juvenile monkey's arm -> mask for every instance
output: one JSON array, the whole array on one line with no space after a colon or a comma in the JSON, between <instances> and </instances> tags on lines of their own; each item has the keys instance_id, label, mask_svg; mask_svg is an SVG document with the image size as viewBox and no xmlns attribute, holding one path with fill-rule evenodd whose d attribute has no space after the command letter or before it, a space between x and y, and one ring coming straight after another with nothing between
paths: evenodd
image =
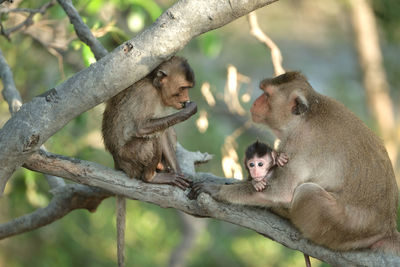
<instances>
[{"instance_id":1,"label":"juvenile monkey's arm","mask_svg":"<svg viewBox=\"0 0 400 267\"><path fill-rule=\"evenodd\" d=\"M164 130L171 126L186 120L197 112L197 107L196 103L192 102L186 102L184 108L178 112L165 117L160 118L156 119L152 119L145 123L140 127L136 133L136 137L141 137L152 134L156 132Z\"/></svg>"}]
</instances>

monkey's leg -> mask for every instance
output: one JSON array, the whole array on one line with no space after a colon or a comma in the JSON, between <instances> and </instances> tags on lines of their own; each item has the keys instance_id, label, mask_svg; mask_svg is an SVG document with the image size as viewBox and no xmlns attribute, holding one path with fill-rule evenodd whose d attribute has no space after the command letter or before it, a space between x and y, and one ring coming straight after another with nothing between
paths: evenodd
<instances>
[{"instance_id":1,"label":"monkey's leg","mask_svg":"<svg viewBox=\"0 0 400 267\"><path fill-rule=\"evenodd\" d=\"M181 170L178 163L176 155L176 136L175 132L173 128L168 128L163 134L161 139L162 149L162 153L166 161L166 162L172 169L175 173L181 173Z\"/></svg>"},{"instance_id":2,"label":"monkey's leg","mask_svg":"<svg viewBox=\"0 0 400 267\"><path fill-rule=\"evenodd\" d=\"M150 120L146 123L140 126L136 134L137 137L141 137L155 133L166 129L169 127L186 120L197 112L197 105L193 102L188 102L183 109L178 112L165 117Z\"/></svg>"},{"instance_id":3,"label":"monkey's leg","mask_svg":"<svg viewBox=\"0 0 400 267\"><path fill-rule=\"evenodd\" d=\"M374 222L373 211L343 204L339 201L334 194L328 192L316 183L305 183L298 186L295 190L289 213L290 220L303 234L307 238L318 244L326 246L332 249L341 250L364 248L371 246L376 241L381 239L384 234L383 231L376 230L376 226L373 226Z\"/></svg>"}]
</instances>

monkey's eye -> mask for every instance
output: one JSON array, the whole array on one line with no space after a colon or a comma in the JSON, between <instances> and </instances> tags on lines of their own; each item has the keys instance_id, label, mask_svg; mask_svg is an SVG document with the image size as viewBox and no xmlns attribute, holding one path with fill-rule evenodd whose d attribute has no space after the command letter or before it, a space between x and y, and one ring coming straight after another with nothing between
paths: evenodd
<instances>
[{"instance_id":1,"label":"monkey's eye","mask_svg":"<svg viewBox=\"0 0 400 267\"><path fill-rule=\"evenodd\" d=\"M254 163L249 163L249 165L252 169L255 165Z\"/></svg>"},{"instance_id":2,"label":"monkey's eye","mask_svg":"<svg viewBox=\"0 0 400 267\"><path fill-rule=\"evenodd\" d=\"M178 93L171 95L174 97L179 97L180 94Z\"/></svg>"},{"instance_id":3,"label":"monkey's eye","mask_svg":"<svg viewBox=\"0 0 400 267\"><path fill-rule=\"evenodd\" d=\"M267 92L264 93L267 98L271 97L269 96L271 95Z\"/></svg>"},{"instance_id":4,"label":"monkey's eye","mask_svg":"<svg viewBox=\"0 0 400 267\"><path fill-rule=\"evenodd\" d=\"M260 167L262 167L264 164L261 162L259 162L258 165Z\"/></svg>"}]
</instances>

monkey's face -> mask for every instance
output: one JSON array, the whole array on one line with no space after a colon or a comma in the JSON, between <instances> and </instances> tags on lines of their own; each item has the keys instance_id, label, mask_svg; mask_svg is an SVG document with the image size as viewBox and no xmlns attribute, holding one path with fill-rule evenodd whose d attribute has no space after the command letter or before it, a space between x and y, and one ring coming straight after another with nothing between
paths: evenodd
<instances>
[{"instance_id":1,"label":"monkey's face","mask_svg":"<svg viewBox=\"0 0 400 267\"><path fill-rule=\"evenodd\" d=\"M254 122L266 124L272 128L278 128L277 122L282 121L282 119L286 119L288 113L285 109L285 106L287 106L285 96L282 92L280 92L278 87L274 86L266 86L264 87L261 81L260 87L263 92L263 94L256 99L252 106L250 110Z\"/></svg>"},{"instance_id":2,"label":"monkey's face","mask_svg":"<svg viewBox=\"0 0 400 267\"><path fill-rule=\"evenodd\" d=\"M170 74L172 75L166 77L162 80L161 87L161 95L164 105L180 110L184 107L184 103L190 101L189 93L189 89L193 87L193 82L187 81L184 75L174 74Z\"/></svg>"},{"instance_id":3,"label":"monkey's face","mask_svg":"<svg viewBox=\"0 0 400 267\"><path fill-rule=\"evenodd\" d=\"M251 108L252 120L257 123L262 123L267 125L279 136L282 131L288 130L296 126L298 122L302 119L301 115L307 110L307 102L301 91L297 89L297 83L288 83L280 85L271 85L265 82L271 79L261 81L260 88L263 92L263 94L255 100Z\"/></svg>"},{"instance_id":4,"label":"monkey's face","mask_svg":"<svg viewBox=\"0 0 400 267\"><path fill-rule=\"evenodd\" d=\"M251 178L257 181L258 182L265 178L268 173L269 169L273 166L273 160L269 153L268 153L262 157L259 157L255 156L247 161L246 167L247 167L250 174Z\"/></svg>"}]
</instances>

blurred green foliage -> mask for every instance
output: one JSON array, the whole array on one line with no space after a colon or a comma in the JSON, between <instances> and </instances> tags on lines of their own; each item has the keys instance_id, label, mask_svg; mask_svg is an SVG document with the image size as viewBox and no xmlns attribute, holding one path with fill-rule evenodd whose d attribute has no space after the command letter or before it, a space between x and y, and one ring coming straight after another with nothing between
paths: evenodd
<instances>
[{"instance_id":1,"label":"blurred green foliage","mask_svg":"<svg viewBox=\"0 0 400 267\"><path fill-rule=\"evenodd\" d=\"M280 46L284 59L284 66L288 69L300 69L309 77L312 84L319 91L338 99L360 116L371 128L374 124L369 117L361 84L356 54L352 46L351 26L343 23L349 20L339 3L333 0L319 4L310 0L292 1L279 2L258 11L260 24ZM240 95L250 89L253 100L260 93L257 89L259 80L273 74L269 52L249 34L246 19L242 18L224 27L202 35L190 42L180 54L187 57L196 74L196 86L190 93L193 100L197 102L199 109L207 111L209 123L207 131L202 135L196 128L197 115L176 127L180 143L189 150L201 150L215 155L214 160L198 167L198 171L207 171L223 177L221 165L221 149L225 138L250 118L248 112L245 116L231 115L223 101L223 94L226 81L226 69L229 63L234 65L241 74L251 77L251 82L240 84ZM3 240L0 244L0 266L14 267L31 266L89 266L116 266L115 202L113 198L105 199L94 214L84 210L75 211L50 225L34 231ZM74 31L60 6L56 5L40 18L57 22L66 30L67 40L72 39L65 47L57 48L63 60L59 61L47 46L28 35L21 33L13 34L11 43L1 37L0 47L13 71L16 85L25 102L53 87L94 62L94 56L85 44L73 37ZM208 225L196 241L187 262L187 266L304 266L303 254L288 249L252 231L220 221L207 219ZM126 266L166 266L173 250L182 239L182 226L176 211L137 201L128 201L126 248ZM131 38L150 25L166 9L175 2L170 0L80 0L73 3L88 26L97 33L102 44L110 51L123 42ZM46 142L47 149L53 152L96 162L113 167L112 157L104 150L100 133L103 105L100 105L77 117ZM5 222L45 206L51 199L48 186L42 174L20 169L14 175L7 187L5 196L1 199L0 222ZM382 1L374 0L373 4L382 29L387 33L382 41L385 62L394 102L398 103L400 57L398 49L398 25L400 8L397 1ZM256 139L272 142L274 137L263 127L254 125L237 139L237 150L241 161L244 148ZM199 91L203 82L209 82L217 103L215 107L209 107ZM0 97L0 127L9 119L8 106ZM23 1L19 7L36 8L47 1ZM3 14L0 18L6 27L10 15ZM315 260L313 266L327 266ZM251 102L242 104L247 111Z\"/></svg>"},{"instance_id":2,"label":"blurred green foliage","mask_svg":"<svg viewBox=\"0 0 400 267\"><path fill-rule=\"evenodd\" d=\"M382 30L386 33L389 38L397 43L400 43L400 19L399 15L400 9L400 2L395 0L389 0L383 1L377 0L373 0L372 3L376 16L382 25Z\"/></svg>"}]
</instances>

